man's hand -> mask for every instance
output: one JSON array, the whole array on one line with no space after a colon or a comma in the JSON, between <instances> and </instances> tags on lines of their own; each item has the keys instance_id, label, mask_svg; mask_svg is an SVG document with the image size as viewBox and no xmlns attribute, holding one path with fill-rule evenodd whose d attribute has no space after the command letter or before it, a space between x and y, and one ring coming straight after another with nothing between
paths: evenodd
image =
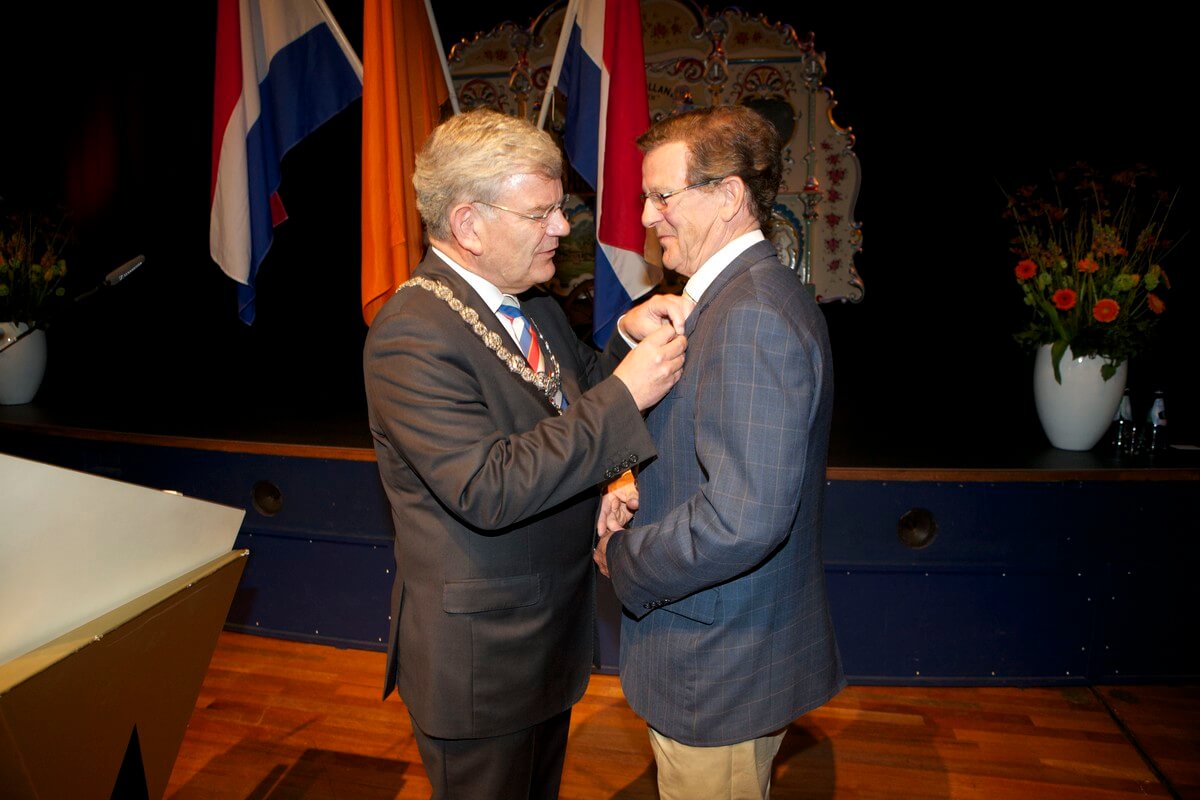
<instances>
[{"instance_id":1,"label":"man's hand","mask_svg":"<svg viewBox=\"0 0 1200 800\"><path fill-rule=\"evenodd\" d=\"M623 528L628 524L638 506L638 493L635 479L631 471L627 471L609 483L602 498L601 508L596 527L599 542L593 551L593 558L603 576L609 577L606 556L607 545L612 533Z\"/></svg>"},{"instance_id":2,"label":"man's hand","mask_svg":"<svg viewBox=\"0 0 1200 800\"><path fill-rule=\"evenodd\" d=\"M593 551L593 559L598 567L601 574L605 577L610 577L606 556L607 546L613 532L609 532L601 537Z\"/></svg>"},{"instance_id":3,"label":"man's hand","mask_svg":"<svg viewBox=\"0 0 1200 800\"><path fill-rule=\"evenodd\" d=\"M635 480L631 471L627 471L608 484L602 497L600 513L597 521L596 528L598 537L603 537L612 532L624 528L631 520L638 507L638 492Z\"/></svg>"},{"instance_id":4,"label":"man's hand","mask_svg":"<svg viewBox=\"0 0 1200 800\"><path fill-rule=\"evenodd\" d=\"M665 324L669 324L678 334L683 334L685 320L696 304L685 295L656 294L623 315L619 321L619 327L622 333L634 342L640 342L653 331Z\"/></svg>"},{"instance_id":5,"label":"man's hand","mask_svg":"<svg viewBox=\"0 0 1200 800\"><path fill-rule=\"evenodd\" d=\"M613 374L625 384L640 411L645 411L663 398L681 376L686 348L686 338L669 325L661 325L643 339L617 366Z\"/></svg>"}]
</instances>

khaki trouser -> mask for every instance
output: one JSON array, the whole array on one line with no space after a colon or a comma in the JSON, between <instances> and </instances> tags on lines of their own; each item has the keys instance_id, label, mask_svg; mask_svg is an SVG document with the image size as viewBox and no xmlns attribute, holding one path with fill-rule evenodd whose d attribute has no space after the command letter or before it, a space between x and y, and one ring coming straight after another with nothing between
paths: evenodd
<instances>
[{"instance_id":1,"label":"khaki trouser","mask_svg":"<svg viewBox=\"0 0 1200 800\"><path fill-rule=\"evenodd\" d=\"M775 733L747 741L725 746L699 747L684 745L649 728L650 739L657 767L660 800L768 800L773 762L786 732L786 728Z\"/></svg>"}]
</instances>

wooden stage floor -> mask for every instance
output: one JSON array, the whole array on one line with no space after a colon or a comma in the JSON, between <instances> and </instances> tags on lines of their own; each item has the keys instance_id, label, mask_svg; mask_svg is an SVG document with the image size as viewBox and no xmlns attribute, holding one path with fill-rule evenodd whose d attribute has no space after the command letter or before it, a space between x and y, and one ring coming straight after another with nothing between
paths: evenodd
<instances>
[{"instance_id":1,"label":"wooden stage floor","mask_svg":"<svg viewBox=\"0 0 1200 800\"><path fill-rule=\"evenodd\" d=\"M1007 688L853 686L791 726L776 764L772 800L931 800L1200 798L1200 686L1138 686ZM426 799L430 795L403 703L395 696L380 702L384 654L222 632L165 795L177 799L331 800ZM626 705L616 676L594 675L584 699L575 707L561 796L565 800L656 800L653 759L643 724Z\"/></svg>"}]
</instances>

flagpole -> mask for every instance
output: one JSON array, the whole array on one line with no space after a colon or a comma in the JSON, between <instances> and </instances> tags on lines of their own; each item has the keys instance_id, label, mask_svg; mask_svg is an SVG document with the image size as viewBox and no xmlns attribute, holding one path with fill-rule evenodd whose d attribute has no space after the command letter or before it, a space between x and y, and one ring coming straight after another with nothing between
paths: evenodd
<instances>
[{"instance_id":1,"label":"flagpole","mask_svg":"<svg viewBox=\"0 0 1200 800\"><path fill-rule=\"evenodd\" d=\"M454 116L461 112L449 69L448 62L443 46L436 20L432 7L431 0L424 0L425 7L435 46L438 53L443 75L446 83L449 98Z\"/></svg>"},{"instance_id":2,"label":"flagpole","mask_svg":"<svg viewBox=\"0 0 1200 800\"><path fill-rule=\"evenodd\" d=\"M578 11L579 0L569 0L561 28L551 69L538 119L537 126L540 130L544 128L554 90L557 84L565 56L566 50Z\"/></svg>"},{"instance_id":3,"label":"flagpole","mask_svg":"<svg viewBox=\"0 0 1200 800\"><path fill-rule=\"evenodd\" d=\"M346 55L347 59L356 73L361 84L363 77L363 67L361 61L338 24L324 0L313 0L327 21L329 27L340 47Z\"/></svg>"}]
</instances>

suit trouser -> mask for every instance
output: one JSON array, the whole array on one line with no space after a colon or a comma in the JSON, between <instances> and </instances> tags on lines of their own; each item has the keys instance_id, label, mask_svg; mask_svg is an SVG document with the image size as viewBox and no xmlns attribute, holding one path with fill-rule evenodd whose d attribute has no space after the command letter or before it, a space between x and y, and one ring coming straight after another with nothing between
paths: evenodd
<instances>
[{"instance_id":1,"label":"suit trouser","mask_svg":"<svg viewBox=\"0 0 1200 800\"><path fill-rule=\"evenodd\" d=\"M494 737L467 739L445 739L427 736L411 718L414 737L433 790L430 800L555 800L558 796L572 711L568 709L541 723L513 733Z\"/></svg>"},{"instance_id":2,"label":"suit trouser","mask_svg":"<svg viewBox=\"0 0 1200 800\"><path fill-rule=\"evenodd\" d=\"M704 747L686 745L648 728L657 769L660 800L766 800L769 796L773 762L787 729L731 745Z\"/></svg>"}]
</instances>

